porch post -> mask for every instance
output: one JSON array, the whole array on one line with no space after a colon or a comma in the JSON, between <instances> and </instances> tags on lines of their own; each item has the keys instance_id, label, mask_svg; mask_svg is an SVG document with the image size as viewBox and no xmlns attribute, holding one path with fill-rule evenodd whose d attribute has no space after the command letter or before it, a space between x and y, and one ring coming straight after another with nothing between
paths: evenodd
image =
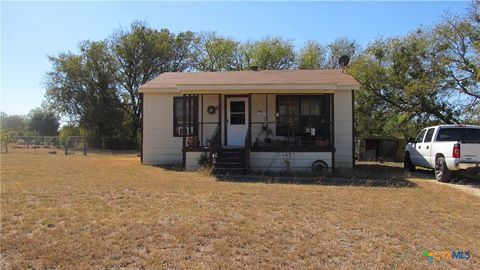
<instances>
[{"instance_id":1,"label":"porch post","mask_svg":"<svg viewBox=\"0 0 480 270\"><path fill-rule=\"evenodd\" d=\"M192 115L193 111L193 95L191 94L189 95L188 96L188 131L188 135L191 136L192 136L193 132L193 123L192 119L193 119Z\"/></svg>"},{"instance_id":2,"label":"porch post","mask_svg":"<svg viewBox=\"0 0 480 270\"><path fill-rule=\"evenodd\" d=\"M199 132L198 113L199 108L198 103L199 101L198 94L194 94L196 95L193 95L193 101L192 99L193 107L192 117L193 127L193 131L198 140L199 139L198 132Z\"/></svg>"},{"instance_id":3,"label":"porch post","mask_svg":"<svg viewBox=\"0 0 480 270\"><path fill-rule=\"evenodd\" d=\"M265 121L268 127L269 124L268 121L268 96L269 98L268 93L266 93L265 96Z\"/></svg>"},{"instance_id":4,"label":"porch post","mask_svg":"<svg viewBox=\"0 0 480 270\"><path fill-rule=\"evenodd\" d=\"M140 143L141 161L142 165L143 163L143 159L144 153L143 149L144 141L144 94L142 93L139 94L140 98L140 122L141 128L140 126L141 132L140 130L141 136Z\"/></svg>"},{"instance_id":5,"label":"porch post","mask_svg":"<svg viewBox=\"0 0 480 270\"><path fill-rule=\"evenodd\" d=\"M336 154L335 141L335 117L334 98L335 94L333 93L329 95L331 96L330 100L331 104L330 108L331 120L331 136L332 156L332 172L336 171L335 170L335 158Z\"/></svg>"},{"instance_id":6,"label":"porch post","mask_svg":"<svg viewBox=\"0 0 480 270\"><path fill-rule=\"evenodd\" d=\"M248 122L248 130L252 131L251 130L251 128L252 120L251 122L252 114L252 106L251 102L252 98L251 99L252 95L251 93L249 94L248 95L248 115L249 113ZM251 133L250 136L249 141L251 141ZM250 147L250 146L251 145L247 146Z\"/></svg>"},{"instance_id":7,"label":"porch post","mask_svg":"<svg viewBox=\"0 0 480 270\"><path fill-rule=\"evenodd\" d=\"M203 115L204 107L203 100L204 94L202 94L200 95L201 103L200 107L201 113L201 121L200 126L201 129L200 134L200 146L202 146L202 148L204 144L203 141L203 131L204 119Z\"/></svg>"},{"instance_id":8,"label":"porch post","mask_svg":"<svg viewBox=\"0 0 480 270\"><path fill-rule=\"evenodd\" d=\"M182 160L183 168L186 169L186 130L187 124L186 126L187 115L186 104L187 106L186 98L187 100L187 95L183 94L182 99L183 106L182 109L183 110L182 117L183 122L182 131Z\"/></svg>"},{"instance_id":9,"label":"porch post","mask_svg":"<svg viewBox=\"0 0 480 270\"><path fill-rule=\"evenodd\" d=\"M352 100L352 139L352 165L354 169L355 167L355 156L356 152L355 138L355 104L354 100L355 96L354 94L354 90L351 90Z\"/></svg>"},{"instance_id":10,"label":"porch post","mask_svg":"<svg viewBox=\"0 0 480 270\"><path fill-rule=\"evenodd\" d=\"M218 121L220 138L222 138L222 120L221 122L222 114L222 101L221 94L218 94Z\"/></svg>"}]
</instances>

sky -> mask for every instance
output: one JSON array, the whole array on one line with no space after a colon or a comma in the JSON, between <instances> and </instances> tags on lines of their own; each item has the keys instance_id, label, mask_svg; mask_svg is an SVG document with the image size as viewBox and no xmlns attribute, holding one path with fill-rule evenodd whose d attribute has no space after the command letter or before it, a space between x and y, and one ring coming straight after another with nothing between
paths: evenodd
<instances>
[{"instance_id":1,"label":"sky","mask_svg":"<svg viewBox=\"0 0 480 270\"><path fill-rule=\"evenodd\" d=\"M361 1L349 2L161 2L9 2L1 1L0 5L1 13L1 80L0 111L10 114L27 114L31 109L41 105L44 99L45 89L43 85L45 75L52 67L47 57L70 51L76 52L80 41L85 40L103 40L121 27L127 27L133 20L144 20L151 26L157 28L167 28L174 32L190 30L195 32L206 31L216 31L220 34L242 41L253 40L268 36L279 36L292 40L298 50L307 40L316 40L325 44L339 37L346 37L357 40L363 47L378 37L391 37L405 34L421 25L430 25L438 21L447 13L463 13L470 3L469 1L441 2L426 1L414 2L365 2Z\"/></svg>"}]
</instances>

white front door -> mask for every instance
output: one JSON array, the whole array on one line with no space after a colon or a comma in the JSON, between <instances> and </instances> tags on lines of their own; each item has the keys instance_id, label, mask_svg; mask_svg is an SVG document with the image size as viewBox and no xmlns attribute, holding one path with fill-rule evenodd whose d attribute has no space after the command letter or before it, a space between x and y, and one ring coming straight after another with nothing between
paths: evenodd
<instances>
[{"instance_id":1,"label":"white front door","mask_svg":"<svg viewBox=\"0 0 480 270\"><path fill-rule=\"evenodd\" d=\"M245 137L248 129L248 99L247 97L227 97L227 117L226 121L227 133L227 140L226 145L231 146L244 146L245 141Z\"/></svg>"}]
</instances>

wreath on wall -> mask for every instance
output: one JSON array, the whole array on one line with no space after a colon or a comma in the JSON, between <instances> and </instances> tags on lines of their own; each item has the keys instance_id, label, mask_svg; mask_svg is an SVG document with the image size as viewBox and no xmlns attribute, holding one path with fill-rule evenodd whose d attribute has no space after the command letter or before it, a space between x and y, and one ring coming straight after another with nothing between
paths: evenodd
<instances>
[{"instance_id":1,"label":"wreath on wall","mask_svg":"<svg viewBox=\"0 0 480 270\"><path fill-rule=\"evenodd\" d=\"M216 110L216 107L212 105L207 107L207 112L210 114L215 114Z\"/></svg>"}]
</instances>

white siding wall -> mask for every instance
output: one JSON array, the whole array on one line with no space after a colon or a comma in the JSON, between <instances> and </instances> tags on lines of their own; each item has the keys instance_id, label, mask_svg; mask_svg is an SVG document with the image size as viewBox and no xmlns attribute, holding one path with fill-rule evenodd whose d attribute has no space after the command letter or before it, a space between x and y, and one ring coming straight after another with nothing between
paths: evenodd
<instances>
[{"instance_id":1,"label":"white siding wall","mask_svg":"<svg viewBox=\"0 0 480 270\"><path fill-rule=\"evenodd\" d=\"M143 162L149 164L161 164L182 163L182 137L173 137L173 99L174 95L168 94L154 94L146 93L144 96L144 101L143 144Z\"/></svg>"},{"instance_id":2,"label":"white siding wall","mask_svg":"<svg viewBox=\"0 0 480 270\"><path fill-rule=\"evenodd\" d=\"M290 169L293 171L310 171L312 163L317 160L322 160L327 163L328 167L332 167L332 154L329 152L252 152L250 155L251 164L250 165L252 170L259 172L270 171L272 172L287 171L287 160L290 164Z\"/></svg>"},{"instance_id":3,"label":"white siding wall","mask_svg":"<svg viewBox=\"0 0 480 270\"><path fill-rule=\"evenodd\" d=\"M200 168L200 166L198 162L202 153L203 152L186 152L186 170L196 170Z\"/></svg>"},{"instance_id":4,"label":"white siding wall","mask_svg":"<svg viewBox=\"0 0 480 270\"><path fill-rule=\"evenodd\" d=\"M144 94L144 130L143 154L144 162L148 164L162 164L177 163L182 164L182 137L173 137L173 97L180 95L166 94L149 94ZM335 161L335 167L352 167L352 110L351 91L336 91L334 96L335 148L336 148ZM251 165L254 170L263 170L267 168L275 170L280 170L285 167L281 157L287 154L269 152L265 153L253 152ZM311 164L314 160L321 159L331 166L331 153L296 152L291 154L291 169L310 169ZM265 112L265 95L252 95L252 122L262 122L265 116L256 112ZM218 111L212 115L207 114L207 106L212 105L217 106L218 95L204 95L204 122L218 122ZM268 122L275 122L275 94L270 94L268 105ZM204 142L210 137L216 125L204 125ZM252 127L252 141L254 141L260 132L261 125L255 123ZM187 156L187 163L191 167L197 163L198 157L194 157L192 152L190 160ZM222 104L222 121L224 117L225 104ZM273 132L275 135L275 125L270 123ZM224 136L224 130L222 130L222 141ZM265 136L259 136L261 140ZM222 96L222 103L225 97Z\"/></svg>"},{"instance_id":5,"label":"white siding wall","mask_svg":"<svg viewBox=\"0 0 480 270\"><path fill-rule=\"evenodd\" d=\"M352 149L352 92L351 91L336 91L334 95L334 124L335 128L334 135L335 147L336 151L335 156L335 167L342 167L353 168Z\"/></svg>"}]
</instances>

